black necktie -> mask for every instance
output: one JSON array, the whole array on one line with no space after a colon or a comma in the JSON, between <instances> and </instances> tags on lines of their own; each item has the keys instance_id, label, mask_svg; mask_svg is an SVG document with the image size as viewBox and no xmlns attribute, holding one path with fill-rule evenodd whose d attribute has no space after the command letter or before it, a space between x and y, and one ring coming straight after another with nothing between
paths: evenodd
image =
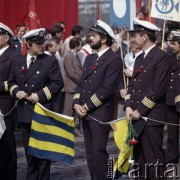
<instances>
[{"instance_id":1,"label":"black necktie","mask_svg":"<svg viewBox=\"0 0 180 180\"><path fill-rule=\"evenodd\" d=\"M143 53L141 54L143 59L145 58L145 52L141 52Z\"/></svg>"},{"instance_id":2,"label":"black necktie","mask_svg":"<svg viewBox=\"0 0 180 180\"><path fill-rule=\"evenodd\" d=\"M29 67L29 69L32 67L35 60L35 57L31 57Z\"/></svg>"},{"instance_id":3,"label":"black necktie","mask_svg":"<svg viewBox=\"0 0 180 180\"><path fill-rule=\"evenodd\" d=\"M135 58L135 54L133 54L133 60Z\"/></svg>"},{"instance_id":4,"label":"black necktie","mask_svg":"<svg viewBox=\"0 0 180 180\"><path fill-rule=\"evenodd\" d=\"M94 62L95 63L98 58L99 57L97 53L94 54L94 60L93 58Z\"/></svg>"}]
</instances>

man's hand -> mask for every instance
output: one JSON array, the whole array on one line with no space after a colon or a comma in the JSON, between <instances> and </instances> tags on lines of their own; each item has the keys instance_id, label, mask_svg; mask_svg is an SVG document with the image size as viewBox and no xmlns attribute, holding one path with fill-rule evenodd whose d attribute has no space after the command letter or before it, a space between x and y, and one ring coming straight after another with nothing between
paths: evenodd
<instances>
[{"instance_id":1,"label":"man's hand","mask_svg":"<svg viewBox=\"0 0 180 180\"><path fill-rule=\"evenodd\" d=\"M121 97L124 98L125 98L125 96L127 93L128 92L124 89L121 89L120 92Z\"/></svg>"},{"instance_id":2,"label":"man's hand","mask_svg":"<svg viewBox=\"0 0 180 180\"><path fill-rule=\"evenodd\" d=\"M138 111L139 110L135 110L132 114L133 121L134 120L139 120L139 119L141 115Z\"/></svg>"},{"instance_id":3,"label":"man's hand","mask_svg":"<svg viewBox=\"0 0 180 180\"><path fill-rule=\"evenodd\" d=\"M23 91L19 91L16 93L16 97L19 99L27 98L27 93Z\"/></svg>"},{"instance_id":4,"label":"man's hand","mask_svg":"<svg viewBox=\"0 0 180 180\"><path fill-rule=\"evenodd\" d=\"M85 117L87 113L87 109L85 107L78 104L76 104L75 103L74 108L77 114L80 118L84 118Z\"/></svg>"},{"instance_id":5,"label":"man's hand","mask_svg":"<svg viewBox=\"0 0 180 180\"><path fill-rule=\"evenodd\" d=\"M132 77L133 72L132 71L128 69L124 69L123 71L126 76L128 77Z\"/></svg>"},{"instance_id":6,"label":"man's hand","mask_svg":"<svg viewBox=\"0 0 180 180\"><path fill-rule=\"evenodd\" d=\"M132 116L133 112L132 108L128 107L126 107L126 117L128 120L132 120Z\"/></svg>"},{"instance_id":7,"label":"man's hand","mask_svg":"<svg viewBox=\"0 0 180 180\"><path fill-rule=\"evenodd\" d=\"M37 93L33 93L33 94L27 97L26 99L29 101L33 103L37 103L39 101L39 97L38 97Z\"/></svg>"}]
</instances>

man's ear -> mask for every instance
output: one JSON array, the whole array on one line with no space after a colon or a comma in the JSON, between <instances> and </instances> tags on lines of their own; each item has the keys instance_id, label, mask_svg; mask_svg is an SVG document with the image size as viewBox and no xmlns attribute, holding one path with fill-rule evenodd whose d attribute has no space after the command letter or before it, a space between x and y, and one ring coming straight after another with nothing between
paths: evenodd
<instances>
[{"instance_id":1,"label":"man's ear","mask_svg":"<svg viewBox=\"0 0 180 180\"><path fill-rule=\"evenodd\" d=\"M3 36L5 37L5 42L8 42L10 40L10 36L8 35Z\"/></svg>"},{"instance_id":2,"label":"man's ear","mask_svg":"<svg viewBox=\"0 0 180 180\"><path fill-rule=\"evenodd\" d=\"M107 39L108 38L104 37L101 39L101 41L103 44L106 43Z\"/></svg>"},{"instance_id":3,"label":"man's ear","mask_svg":"<svg viewBox=\"0 0 180 180\"><path fill-rule=\"evenodd\" d=\"M26 45L28 49L33 45L29 42L26 42Z\"/></svg>"}]
</instances>

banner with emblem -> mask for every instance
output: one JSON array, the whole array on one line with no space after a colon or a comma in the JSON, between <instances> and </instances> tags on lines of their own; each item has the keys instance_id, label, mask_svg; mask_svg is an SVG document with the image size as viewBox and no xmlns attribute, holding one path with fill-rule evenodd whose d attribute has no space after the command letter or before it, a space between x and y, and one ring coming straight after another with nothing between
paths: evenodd
<instances>
[{"instance_id":1,"label":"banner with emblem","mask_svg":"<svg viewBox=\"0 0 180 180\"><path fill-rule=\"evenodd\" d=\"M175 21L180 22L180 0L152 0L151 15L151 17L167 20Z\"/></svg>"}]
</instances>

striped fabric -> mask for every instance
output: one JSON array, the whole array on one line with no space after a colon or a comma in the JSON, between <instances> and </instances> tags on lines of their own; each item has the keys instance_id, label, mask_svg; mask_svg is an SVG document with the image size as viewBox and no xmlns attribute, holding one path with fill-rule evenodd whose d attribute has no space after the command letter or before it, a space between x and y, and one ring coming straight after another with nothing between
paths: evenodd
<instances>
[{"instance_id":1,"label":"striped fabric","mask_svg":"<svg viewBox=\"0 0 180 180\"><path fill-rule=\"evenodd\" d=\"M68 163L72 163L74 158L74 118L72 117L62 115L48 110L38 103L35 106L34 111L31 129L31 133L29 142L28 153L29 154L36 157L41 158L58 161L66 162Z\"/></svg>"}]
</instances>

